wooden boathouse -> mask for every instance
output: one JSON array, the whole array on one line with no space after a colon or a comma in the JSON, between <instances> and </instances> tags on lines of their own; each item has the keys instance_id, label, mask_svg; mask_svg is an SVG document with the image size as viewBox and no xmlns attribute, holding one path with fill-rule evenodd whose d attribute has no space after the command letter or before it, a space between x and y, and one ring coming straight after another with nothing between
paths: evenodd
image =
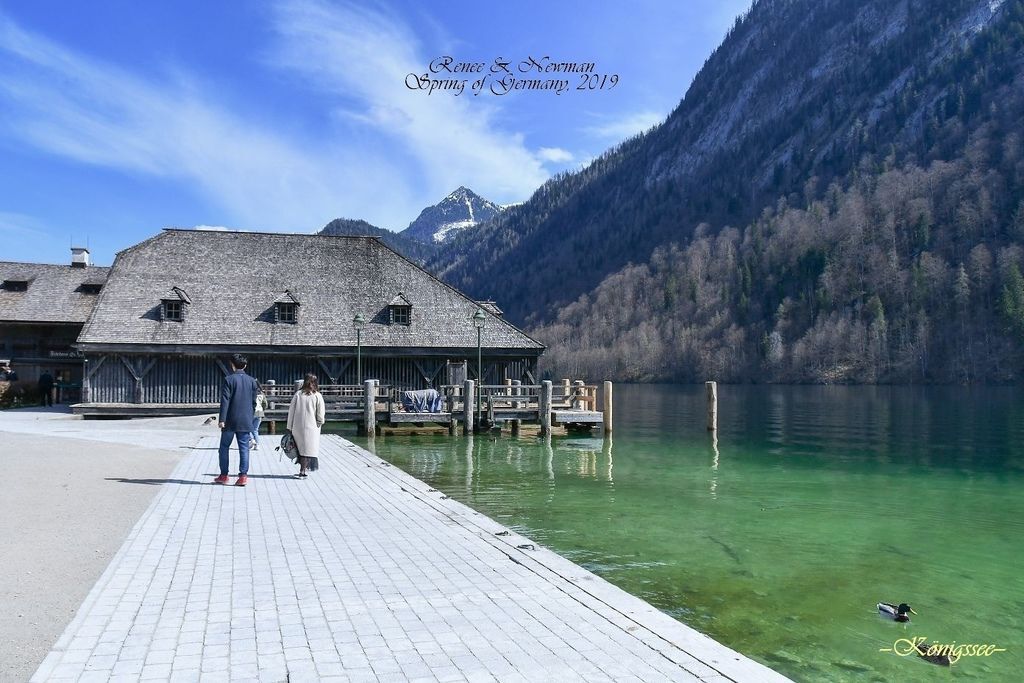
<instances>
[{"instance_id":1,"label":"wooden boathouse","mask_svg":"<svg viewBox=\"0 0 1024 683\"><path fill-rule=\"evenodd\" d=\"M35 391L38 378L44 371L50 373L57 382L55 401L62 402L78 401L83 365L81 355L74 345L97 300L106 280L109 268L91 265L89 249L82 247L72 247L70 263L64 265L8 262L0 261L0 366L8 364L15 370L19 379L15 386L0 379L0 399L4 391Z\"/></svg>"},{"instance_id":2,"label":"wooden boathouse","mask_svg":"<svg viewBox=\"0 0 1024 683\"><path fill-rule=\"evenodd\" d=\"M216 407L229 356L237 351L249 357L249 373L266 385L290 389L307 371L316 374L323 386L362 387L367 378L391 392L461 385L468 379L484 385L537 385L536 364L545 347L503 319L493 302L475 302L372 237L166 229L148 240L119 252L76 346L84 357L83 400L72 409L85 416L142 416L206 413ZM477 372L478 352L483 372Z\"/></svg>"}]
</instances>

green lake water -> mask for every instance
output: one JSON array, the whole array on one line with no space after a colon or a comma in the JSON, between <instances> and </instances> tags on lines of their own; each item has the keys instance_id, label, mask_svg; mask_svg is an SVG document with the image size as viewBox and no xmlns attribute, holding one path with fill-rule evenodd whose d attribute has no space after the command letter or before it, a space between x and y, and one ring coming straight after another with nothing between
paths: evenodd
<instances>
[{"instance_id":1,"label":"green lake water","mask_svg":"<svg viewBox=\"0 0 1024 683\"><path fill-rule=\"evenodd\" d=\"M1024 391L1011 388L812 387L720 387L718 444L704 431L704 387L617 385L614 439L586 437L395 436L376 438L375 452L414 476L576 562L685 623L799 681L845 681L1024 680ZM949 669L882 651L899 638L918 636L942 643L991 643L1007 651L962 659ZM882 620L874 607L878 601L909 603L918 613L908 625Z\"/></svg>"}]
</instances>

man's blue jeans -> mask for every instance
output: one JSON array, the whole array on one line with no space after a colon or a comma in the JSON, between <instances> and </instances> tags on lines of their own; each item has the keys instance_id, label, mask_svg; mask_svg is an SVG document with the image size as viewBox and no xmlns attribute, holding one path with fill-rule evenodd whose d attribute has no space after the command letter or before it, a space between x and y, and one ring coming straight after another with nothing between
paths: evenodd
<instances>
[{"instance_id":1,"label":"man's blue jeans","mask_svg":"<svg viewBox=\"0 0 1024 683\"><path fill-rule=\"evenodd\" d=\"M223 430L221 437L219 449L219 462L221 475L227 475L229 467L229 450L233 439L237 440L240 458L239 469L239 475L246 475L249 465L250 441L252 437L251 432L247 431L238 432Z\"/></svg>"}]
</instances>

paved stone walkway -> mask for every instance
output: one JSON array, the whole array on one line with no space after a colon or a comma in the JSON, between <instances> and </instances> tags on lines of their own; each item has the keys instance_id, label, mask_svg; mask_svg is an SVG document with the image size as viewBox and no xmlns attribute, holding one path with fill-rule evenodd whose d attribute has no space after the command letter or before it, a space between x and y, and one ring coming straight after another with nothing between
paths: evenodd
<instances>
[{"instance_id":1,"label":"paved stone walkway","mask_svg":"<svg viewBox=\"0 0 1024 683\"><path fill-rule=\"evenodd\" d=\"M34 676L35 681L179 680L350 681L785 681L781 676L685 626L568 561L518 535L496 536L504 528L337 436L324 437L320 471L301 481L292 477L293 467L271 450L276 439L267 436L255 456L248 488L216 486L216 437L206 437L176 469Z\"/></svg>"}]
</instances>

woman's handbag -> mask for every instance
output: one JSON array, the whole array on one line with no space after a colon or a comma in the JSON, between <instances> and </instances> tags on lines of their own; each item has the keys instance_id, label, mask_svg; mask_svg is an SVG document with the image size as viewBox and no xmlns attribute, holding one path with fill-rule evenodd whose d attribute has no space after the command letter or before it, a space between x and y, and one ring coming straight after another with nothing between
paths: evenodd
<instances>
[{"instance_id":1,"label":"woman's handbag","mask_svg":"<svg viewBox=\"0 0 1024 683\"><path fill-rule=\"evenodd\" d=\"M288 457L294 461L300 456L299 450L291 432L288 431L282 436L280 444L275 450L282 451L283 455Z\"/></svg>"}]
</instances>

